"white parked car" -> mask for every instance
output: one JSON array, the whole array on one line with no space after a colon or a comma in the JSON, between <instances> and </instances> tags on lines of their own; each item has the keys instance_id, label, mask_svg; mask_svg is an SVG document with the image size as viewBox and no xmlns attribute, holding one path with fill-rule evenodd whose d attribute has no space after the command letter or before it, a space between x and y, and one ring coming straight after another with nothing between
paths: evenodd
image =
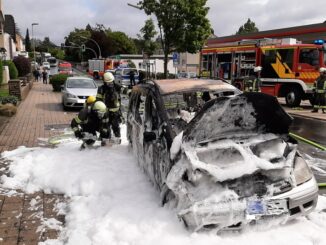
<instances>
[{"instance_id":1,"label":"white parked car","mask_svg":"<svg viewBox=\"0 0 326 245\"><path fill-rule=\"evenodd\" d=\"M48 62L44 62L42 63L43 69L48 69L49 71L50 67L50 63Z\"/></svg>"},{"instance_id":2,"label":"white parked car","mask_svg":"<svg viewBox=\"0 0 326 245\"><path fill-rule=\"evenodd\" d=\"M62 104L64 109L71 108L82 108L86 100L89 96L96 96L97 92L97 86L94 80L90 78L84 77L69 77L65 82L62 91Z\"/></svg>"}]
</instances>

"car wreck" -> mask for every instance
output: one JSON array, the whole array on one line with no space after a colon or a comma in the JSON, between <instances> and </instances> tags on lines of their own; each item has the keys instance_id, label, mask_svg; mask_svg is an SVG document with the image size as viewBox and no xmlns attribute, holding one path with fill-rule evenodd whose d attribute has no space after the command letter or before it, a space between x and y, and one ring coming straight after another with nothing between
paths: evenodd
<instances>
[{"instance_id":1,"label":"car wreck","mask_svg":"<svg viewBox=\"0 0 326 245\"><path fill-rule=\"evenodd\" d=\"M140 165L161 193L162 203L175 207L179 218L191 231L214 230L219 231L240 229L248 225L270 222L279 224L296 217L308 214L315 208L318 196L318 187L311 171L297 149L297 142L287 135L292 119L280 106L274 97L259 93L241 93L235 88L221 80L183 80L179 81L163 80L136 86L131 95L128 117L128 138Z\"/></svg>"}]
</instances>

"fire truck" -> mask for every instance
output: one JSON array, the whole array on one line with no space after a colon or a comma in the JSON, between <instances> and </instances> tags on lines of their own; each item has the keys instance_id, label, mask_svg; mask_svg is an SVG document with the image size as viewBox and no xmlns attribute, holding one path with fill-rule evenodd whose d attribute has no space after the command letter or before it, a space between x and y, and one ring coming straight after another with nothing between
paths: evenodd
<instances>
[{"instance_id":1,"label":"fire truck","mask_svg":"<svg viewBox=\"0 0 326 245\"><path fill-rule=\"evenodd\" d=\"M201 69L200 73L202 77L218 78L217 77L223 78L243 90L245 84L247 80L255 79L254 66L262 66L261 77L261 92L279 97L284 97L288 106L293 107L299 106L302 100L309 100L313 104L313 86L316 79L319 75L319 67L326 67L326 44L321 43L317 44L300 44L296 39L290 38L274 39L246 40L230 43L217 44L205 47L201 50Z\"/></svg>"},{"instance_id":2,"label":"fire truck","mask_svg":"<svg viewBox=\"0 0 326 245\"><path fill-rule=\"evenodd\" d=\"M126 63L127 65L127 62L122 60L108 59L90 59L92 60L88 60L88 66L89 64L88 72L94 79L98 79L102 78L105 71L109 70L113 70L122 65Z\"/></svg>"}]
</instances>

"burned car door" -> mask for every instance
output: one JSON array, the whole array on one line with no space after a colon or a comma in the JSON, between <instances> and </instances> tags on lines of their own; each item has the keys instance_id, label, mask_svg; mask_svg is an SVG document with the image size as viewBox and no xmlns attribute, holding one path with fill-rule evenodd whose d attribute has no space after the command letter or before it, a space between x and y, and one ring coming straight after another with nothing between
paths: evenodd
<instances>
[{"instance_id":1,"label":"burned car door","mask_svg":"<svg viewBox=\"0 0 326 245\"><path fill-rule=\"evenodd\" d=\"M169 151L168 147L167 138L166 123L161 116L162 112L161 113L162 108L158 102L157 97L150 95L146 98L145 111L145 122L144 129L145 127L144 136L144 141L143 148L144 146L145 163L144 161L145 168L150 178L155 185L160 189L161 189L170 168L170 164Z\"/></svg>"},{"instance_id":2,"label":"burned car door","mask_svg":"<svg viewBox=\"0 0 326 245\"><path fill-rule=\"evenodd\" d=\"M144 162L143 136L144 130L144 113L146 97L146 90L142 91L132 93L130 100L128 116L128 124L127 129L128 139L132 146L134 155L137 156L138 163L141 164Z\"/></svg>"}]
</instances>

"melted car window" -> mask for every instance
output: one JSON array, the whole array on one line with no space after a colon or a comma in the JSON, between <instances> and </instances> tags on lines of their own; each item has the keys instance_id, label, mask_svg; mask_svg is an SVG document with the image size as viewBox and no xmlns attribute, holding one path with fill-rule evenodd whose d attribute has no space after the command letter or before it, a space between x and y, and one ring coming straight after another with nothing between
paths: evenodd
<instances>
[{"instance_id":1,"label":"melted car window","mask_svg":"<svg viewBox=\"0 0 326 245\"><path fill-rule=\"evenodd\" d=\"M144 118L144 113L146 97L142 95L139 95L136 101L135 112L135 118L137 122L141 124L143 122Z\"/></svg>"}]
</instances>

